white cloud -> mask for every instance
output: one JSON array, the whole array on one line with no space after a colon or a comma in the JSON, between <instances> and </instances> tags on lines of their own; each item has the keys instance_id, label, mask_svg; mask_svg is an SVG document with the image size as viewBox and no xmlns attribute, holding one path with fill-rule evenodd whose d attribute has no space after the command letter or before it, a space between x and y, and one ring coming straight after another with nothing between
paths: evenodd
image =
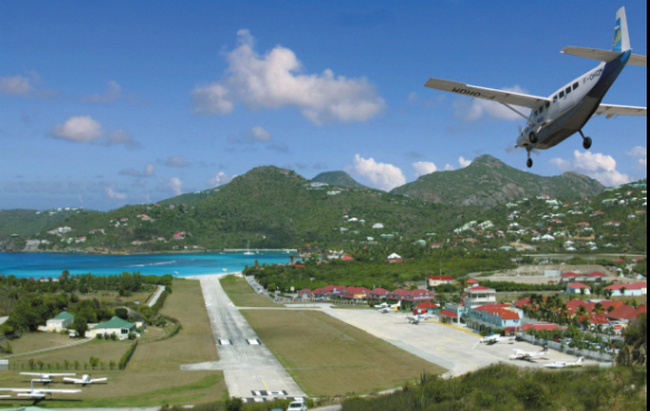
<instances>
[{"instance_id":1,"label":"white cloud","mask_svg":"<svg viewBox=\"0 0 650 411\"><path fill-rule=\"evenodd\" d=\"M336 76L328 69L319 74L303 74L304 69L294 52L279 45L263 55L259 55L254 49L254 40L248 30L238 30L238 47L226 55L229 66L226 79L222 82L216 82L203 87L196 87L192 92L195 114L228 114L234 110L234 104L240 100L252 109L261 108L277 109L287 106L296 106L305 118L317 125L332 121L348 123L369 120L385 108L385 102L377 93L374 86L365 78L347 78L343 76Z\"/></svg>"},{"instance_id":2,"label":"white cloud","mask_svg":"<svg viewBox=\"0 0 650 411\"><path fill-rule=\"evenodd\" d=\"M217 187L222 185L227 184L236 176L229 176L225 174L226 173L220 171L213 177L208 179L208 183L213 187Z\"/></svg>"},{"instance_id":3,"label":"white cloud","mask_svg":"<svg viewBox=\"0 0 650 411\"><path fill-rule=\"evenodd\" d=\"M521 116L499 103L484 99L474 98L470 100L464 98L461 100L456 100L454 106L457 116L466 121L475 121L486 115L493 118L508 120L523 120ZM527 92L516 84L514 87L504 88L501 90L526 94ZM519 111L526 116L530 113L530 109L519 107L514 107Z\"/></svg>"},{"instance_id":4,"label":"white cloud","mask_svg":"<svg viewBox=\"0 0 650 411\"><path fill-rule=\"evenodd\" d=\"M638 163L641 168L647 168L647 150L646 148L641 146L637 146L631 150L626 153L627 156L638 158Z\"/></svg>"},{"instance_id":5,"label":"white cloud","mask_svg":"<svg viewBox=\"0 0 650 411\"><path fill-rule=\"evenodd\" d=\"M417 178L424 175L432 173L437 171L437 167L434 163L430 162L424 162L420 161L422 162L417 162L412 164L412 166L415 170L416 171L415 176Z\"/></svg>"},{"instance_id":6,"label":"white cloud","mask_svg":"<svg viewBox=\"0 0 650 411\"><path fill-rule=\"evenodd\" d=\"M249 130L243 133L241 137L229 136L227 141L232 144L251 144L263 142L271 142L272 138L271 134L266 130L260 126L256 126Z\"/></svg>"},{"instance_id":7,"label":"white cloud","mask_svg":"<svg viewBox=\"0 0 650 411\"><path fill-rule=\"evenodd\" d=\"M29 78L19 75L8 77L0 78L0 95L4 95L23 96L28 95L32 91L33 87L30 82Z\"/></svg>"},{"instance_id":8,"label":"white cloud","mask_svg":"<svg viewBox=\"0 0 650 411\"><path fill-rule=\"evenodd\" d=\"M461 168L464 168L470 166L472 162L472 160L466 160L462 155L458 160L459 163Z\"/></svg>"},{"instance_id":9,"label":"white cloud","mask_svg":"<svg viewBox=\"0 0 650 411\"><path fill-rule=\"evenodd\" d=\"M189 164L185 158L181 156L172 156L167 159L164 163L167 167L180 168L189 166Z\"/></svg>"},{"instance_id":10,"label":"white cloud","mask_svg":"<svg viewBox=\"0 0 650 411\"><path fill-rule=\"evenodd\" d=\"M171 177L173 178L170 178L167 184L168 186L176 196L183 194L182 189L183 184L181 180L180 179L176 177Z\"/></svg>"},{"instance_id":11,"label":"white cloud","mask_svg":"<svg viewBox=\"0 0 650 411\"><path fill-rule=\"evenodd\" d=\"M118 99L122 94L122 88L117 82L113 81L108 81L106 88L106 92L103 94L93 94L81 97L83 101L93 103L109 103L114 101Z\"/></svg>"},{"instance_id":12,"label":"white cloud","mask_svg":"<svg viewBox=\"0 0 650 411\"><path fill-rule=\"evenodd\" d=\"M646 148L641 146L637 146L630 150L625 154L632 157L645 158L647 157L647 150Z\"/></svg>"},{"instance_id":13,"label":"white cloud","mask_svg":"<svg viewBox=\"0 0 650 411\"><path fill-rule=\"evenodd\" d=\"M582 152L575 150L573 159L566 160L558 158L550 159L550 163L556 165L561 171L576 171L582 173L599 181L606 186L617 186L623 184L629 183L631 180L629 176L621 173L616 169L617 163L613 157L608 155L604 155L600 153Z\"/></svg>"},{"instance_id":14,"label":"white cloud","mask_svg":"<svg viewBox=\"0 0 650 411\"><path fill-rule=\"evenodd\" d=\"M388 191L393 189L406 183L406 178L400 169L394 165L382 163L377 163L373 158L365 159L357 154L354 157L354 165L346 167L346 171L360 176L368 180L373 185L378 188Z\"/></svg>"},{"instance_id":15,"label":"white cloud","mask_svg":"<svg viewBox=\"0 0 650 411\"><path fill-rule=\"evenodd\" d=\"M74 116L69 118L61 125L55 125L50 131L49 136L56 138L79 143L96 143L107 146L118 145L122 144L130 148L142 148L126 130L103 130L101 124L89 116Z\"/></svg>"},{"instance_id":16,"label":"white cloud","mask_svg":"<svg viewBox=\"0 0 650 411\"><path fill-rule=\"evenodd\" d=\"M446 164L444 168L444 171L452 171L456 170L456 168L449 164Z\"/></svg>"},{"instance_id":17,"label":"white cloud","mask_svg":"<svg viewBox=\"0 0 650 411\"><path fill-rule=\"evenodd\" d=\"M112 187L105 187L105 193L109 198L114 199L120 200L124 200L128 197L126 193L119 193L114 191Z\"/></svg>"},{"instance_id":18,"label":"white cloud","mask_svg":"<svg viewBox=\"0 0 650 411\"><path fill-rule=\"evenodd\" d=\"M149 177L154 175L155 173L155 166L152 164L146 164L145 167L144 172L144 176L145 176Z\"/></svg>"},{"instance_id":19,"label":"white cloud","mask_svg":"<svg viewBox=\"0 0 650 411\"><path fill-rule=\"evenodd\" d=\"M101 128L101 124L94 120L89 116L69 117L63 125L56 125L52 130L52 135L57 138L75 142L92 142L97 140L102 137L104 133Z\"/></svg>"}]
</instances>

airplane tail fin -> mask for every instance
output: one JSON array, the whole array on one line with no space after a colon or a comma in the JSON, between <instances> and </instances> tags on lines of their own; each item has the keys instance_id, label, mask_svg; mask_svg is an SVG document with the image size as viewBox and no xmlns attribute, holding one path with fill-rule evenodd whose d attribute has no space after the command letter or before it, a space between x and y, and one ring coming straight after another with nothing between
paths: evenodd
<instances>
[{"instance_id":1,"label":"airplane tail fin","mask_svg":"<svg viewBox=\"0 0 650 411\"><path fill-rule=\"evenodd\" d=\"M549 347L548 343L545 343L543 347L543 351L542 349L543 352L547 352L549 351Z\"/></svg>"},{"instance_id":2,"label":"airplane tail fin","mask_svg":"<svg viewBox=\"0 0 650 411\"><path fill-rule=\"evenodd\" d=\"M624 6L617 11L615 32L612 51L619 52L623 52L627 51L631 49L628 28L625 9Z\"/></svg>"},{"instance_id":3,"label":"airplane tail fin","mask_svg":"<svg viewBox=\"0 0 650 411\"><path fill-rule=\"evenodd\" d=\"M584 357L580 357L577 362L578 365L582 365L584 361Z\"/></svg>"}]
</instances>

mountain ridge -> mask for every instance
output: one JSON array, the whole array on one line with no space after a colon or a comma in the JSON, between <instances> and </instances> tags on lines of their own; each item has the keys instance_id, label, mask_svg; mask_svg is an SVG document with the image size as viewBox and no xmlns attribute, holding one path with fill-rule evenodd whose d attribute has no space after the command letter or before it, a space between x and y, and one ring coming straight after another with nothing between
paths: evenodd
<instances>
[{"instance_id":1,"label":"mountain ridge","mask_svg":"<svg viewBox=\"0 0 650 411\"><path fill-rule=\"evenodd\" d=\"M328 172L324 172L319 174L311 180L315 182L325 183L334 186L356 188L367 188L366 186L358 182L351 177L347 172L343 171L332 171Z\"/></svg>"},{"instance_id":2,"label":"mountain ridge","mask_svg":"<svg viewBox=\"0 0 650 411\"><path fill-rule=\"evenodd\" d=\"M560 196L569 199L594 196L600 194L606 188L600 183L584 175L574 172L568 172L558 176L546 177L516 169L489 155L477 157L468 167L458 170L437 172L421 176L415 181L393 189L391 193L404 195L421 200L434 203L442 203L457 206L476 206L493 207L497 205L530 197L542 195Z\"/></svg>"}]
</instances>

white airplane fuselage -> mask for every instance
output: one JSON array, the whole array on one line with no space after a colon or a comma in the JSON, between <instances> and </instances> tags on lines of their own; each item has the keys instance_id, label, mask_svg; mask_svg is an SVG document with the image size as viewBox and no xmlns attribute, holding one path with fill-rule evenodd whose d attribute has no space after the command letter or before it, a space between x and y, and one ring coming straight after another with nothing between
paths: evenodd
<instances>
[{"instance_id":1,"label":"white airplane fuselage","mask_svg":"<svg viewBox=\"0 0 650 411\"><path fill-rule=\"evenodd\" d=\"M592 117L601 103L604 97L629 61L631 54L631 50L627 50L614 60L602 64L564 86L549 97L552 102L541 104L537 109L533 109L530 117L536 124L530 121L517 138L517 145L528 150L537 149L545 150L555 146L581 130ZM531 138L533 134L537 136L537 143L531 143Z\"/></svg>"}]
</instances>

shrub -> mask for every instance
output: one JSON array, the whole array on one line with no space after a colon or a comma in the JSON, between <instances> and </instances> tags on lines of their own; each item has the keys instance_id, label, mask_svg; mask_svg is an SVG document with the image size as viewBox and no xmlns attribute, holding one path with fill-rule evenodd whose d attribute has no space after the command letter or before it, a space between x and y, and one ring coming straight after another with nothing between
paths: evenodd
<instances>
[{"instance_id":1,"label":"shrub","mask_svg":"<svg viewBox=\"0 0 650 411\"><path fill-rule=\"evenodd\" d=\"M137 339L127 351L119 362L118 367L120 370L124 370L132 357L137 347L138 343Z\"/></svg>"},{"instance_id":2,"label":"shrub","mask_svg":"<svg viewBox=\"0 0 650 411\"><path fill-rule=\"evenodd\" d=\"M96 338L100 340L103 340L103 334L100 333L96 335Z\"/></svg>"}]
</instances>

